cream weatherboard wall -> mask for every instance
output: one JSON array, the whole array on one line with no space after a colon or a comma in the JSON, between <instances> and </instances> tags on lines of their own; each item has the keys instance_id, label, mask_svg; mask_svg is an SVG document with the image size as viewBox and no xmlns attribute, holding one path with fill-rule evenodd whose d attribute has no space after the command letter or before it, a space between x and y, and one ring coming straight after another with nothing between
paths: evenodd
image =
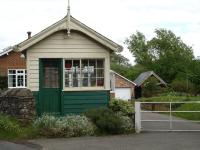
<instances>
[{"instance_id":1,"label":"cream weatherboard wall","mask_svg":"<svg viewBox=\"0 0 200 150\"><path fill-rule=\"evenodd\" d=\"M110 77L109 73L110 67L110 50L105 47L101 45L85 35L81 33L76 31L72 31L70 37L67 37L67 35L66 31L60 31L53 34L41 41L31 47L27 49L27 75L28 73L27 79L28 83L27 84L28 88L32 90L33 91L39 91L39 59L42 58L61 58L65 59L70 58L101 58L105 60L105 72L104 89L102 90L110 90ZM78 89L79 91L82 89ZM93 89L89 89L87 90L91 90ZM67 89L62 89L65 90Z\"/></svg>"}]
</instances>

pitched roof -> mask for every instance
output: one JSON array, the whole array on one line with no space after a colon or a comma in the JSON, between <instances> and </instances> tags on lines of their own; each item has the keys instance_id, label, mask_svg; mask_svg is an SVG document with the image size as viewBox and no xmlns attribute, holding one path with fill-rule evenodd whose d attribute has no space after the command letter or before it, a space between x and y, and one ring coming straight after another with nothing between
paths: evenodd
<instances>
[{"instance_id":1,"label":"pitched roof","mask_svg":"<svg viewBox=\"0 0 200 150\"><path fill-rule=\"evenodd\" d=\"M152 76L152 75L160 81L160 83L166 86L167 86L167 83L162 80L157 74L152 71L146 71L148 72L144 72L139 75L134 81L135 84L136 82L136 85L141 86L148 78Z\"/></svg>"},{"instance_id":2,"label":"pitched roof","mask_svg":"<svg viewBox=\"0 0 200 150\"><path fill-rule=\"evenodd\" d=\"M14 48L11 46L5 49L1 52L0 53L0 57L7 54L12 51L13 51Z\"/></svg>"},{"instance_id":3,"label":"pitched roof","mask_svg":"<svg viewBox=\"0 0 200 150\"><path fill-rule=\"evenodd\" d=\"M96 41L101 44L113 51L120 51L124 48L111 40L102 35L89 27L77 20L71 16L70 23L70 25L69 26L68 24L67 17L65 17L59 21L43 30L37 34L26 40L17 45L17 51L19 51L20 52L25 50L31 46L42 40L52 34L58 31L65 30L67 30L67 27L70 26L71 31L72 30L75 30L83 33Z\"/></svg>"},{"instance_id":4,"label":"pitched roof","mask_svg":"<svg viewBox=\"0 0 200 150\"><path fill-rule=\"evenodd\" d=\"M113 74L117 75L127 81L131 83L132 84L136 85L137 84L132 81L128 79L123 76L112 70L110 70L110 73L115 73Z\"/></svg>"}]
</instances>

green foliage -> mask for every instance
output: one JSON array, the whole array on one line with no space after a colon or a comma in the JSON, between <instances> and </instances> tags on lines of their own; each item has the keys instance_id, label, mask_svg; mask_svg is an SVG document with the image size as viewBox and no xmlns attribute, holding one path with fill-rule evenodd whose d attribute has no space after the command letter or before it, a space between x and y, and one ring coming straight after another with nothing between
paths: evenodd
<instances>
[{"instance_id":1,"label":"green foliage","mask_svg":"<svg viewBox=\"0 0 200 150\"><path fill-rule=\"evenodd\" d=\"M6 89L8 87L7 82L8 84L7 80L7 77L4 77L0 76L0 89Z\"/></svg>"},{"instance_id":2,"label":"green foliage","mask_svg":"<svg viewBox=\"0 0 200 150\"><path fill-rule=\"evenodd\" d=\"M42 128L59 128L58 120L59 119L55 117L55 116L47 114L43 114L43 115L35 120L33 125L35 126L33 127Z\"/></svg>"},{"instance_id":3,"label":"green foliage","mask_svg":"<svg viewBox=\"0 0 200 150\"><path fill-rule=\"evenodd\" d=\"M63 130L66 135L65 136L69 137L84 136L89 135L93 135L94 133L95 127L91 121L85 116L81 115L68 115L70 116L66 116L62 118L61 118L59 122L60 126Z\"/></svg>"},{"instance_id":4,"label":"green foliage","mask_svg":"<svg viewBox=\"0 0 200 150\"><path fill-rule=\"evenodd\" d=\"M20 127L18 122L10 117L2 114L0 114L0 130L2 130L10 132L17 132L15 133L20 132Z\"/></svg>"},{"instance_id":5,"label":"green foliage","mask_svg":"<svg viewBox=\"0 0 200 150\"><path fill-rule=\"evenodd\" d=\"M116 64L111 64L111 69L123 76L132 81L133 81L137 78L139 74L143 72L148 71L147 68L146 68L143 66L139 64L137 64L133 66L129 66L129 67Z\"/></svg>"},{"instance_id":6,"label":"green foliage","mask_svg":"<svg viewBox=\"0 0 200 150\"><path fill-rule=\"evenodd\" d=\"M45 114L41 116L41 117L36 119L34 123L34 125L35 127L40 129L40 133L42 136L53 137L73 137L78 136L93 135L95 127L94 126L85 116L75 115L71 115L63 117L56 117L51 115Z\"/></svg>"},{"instance_id":7,"label":"green foliage","mask_svg":"<svg viewBox=\"0 0 200 150\"><path fill-rule=\"evenodd\" d=\"M112 53L111 56L111 64L115 64L120 65L126 67L132 66L131 65L129 61L130 60L126 58L122 55L118 53Z\"/></svg>"},{"instance_id":8,"label":"green foliage","mask_svg":"<svg viewBox=\"0 0 200 150\"><path fill-rule=\"evenodd\" d=\"M14 137L19 136L20 132L21 134L21 129L19 123L17 122L18 121L6 115L0 114L0 138L5 138L7 139L12 138L16 138Z\"/></svg>"},{"instance_id":9,"label":"green foliage","mask_svg":"<svg viewBox=\"0 0 200 150\"><path fill-rule=\"evenodd\" d=\"M173 102L180 101L184 102L185 101L199 101L200 97L198 96L188 96L190 95L182 96L186 94L178 93L168 93L168 94L160 96L145 98L141 98L140 101L149 102L168 102L172 101Z\"/></svg>"},{"instance_id":10,"label":"green foliage","mask_svg":"<svg viewBox=\"0 0 200 150\"><path fill-rule=\"evenodd\" d=\"M137 32L128 38L125 43L128 45L128 48L135 58L136 63L142 65L147 68L147 69L152 70L159 74L163 79L169 83L173 80L178 76L182 76L185 77L185 73L189 70L191 70L191 67L193 56L192 48L186 45L180 38L175 35L172 31L163 29L157 29L155 30L156 36L154 37L150 40L146 40L145 36L141 32Z\"/></svg>"},{"instance_id":11,"label":"green foliage","mask_svg":"<svg viewBox=\"0 0 200 150\"><path fill-rule=\"evenodd\" d=\"M125 44L127 44L129 50L133 55L135 59L135 62L142 65L149 67L149 66L152 62L152 58L153 59L150 53L149 52L149 46L147 41L146 38L143 33L137 31L136 34L131 35L127 40L126 38Z\"/></svg>"},{"instance_id":12,"label":"green foliage","mask_svg":"<svg viewBox=\"0 0 200 150\"><path fill-rule=\"evenodd\" d=\"M180 96L183 93L169 93L169 95L162 96L156 97L146 98L142 98L141 101L150 102L180 102L195 101L199 101L200 97L198 96ZM200 111L200 104L196 103L197 104L189 103L181 104L172 104L172 108L173 110L182 111ZM200 114L196 112L194 113L192 112L188 113L184 112L186 113L180 112L182 113L177 112L176 113L172 113L172 115L182 118L190 120L200 120ZM167 109L169 109L169 105L166 105ZM178 96L176 95L180 95Z\"/></svg>"},{"instance_id":13,"label":"green foliage","mask_svg":"<svg viewBox=\"0 0 200 150\"><path fill-rule=\"evenodd\" d=\"M123 126L123 122L117 114L116 114L111 110L107 108L99 108L97 109L91 110L85 113L86 116L91 119L93 123L97 126L98 129L101 134L118 134L125 133Z\"/></svg>"},{"instance_id":14,"label":"green foliage","mask_svg":"<svg viewBox=\"0 0 200 150\"><path fill-rule=\"evenodd\" d=\"M114 112L119 113L119 112L126 116L132 116L134 113L134 109L133 104L130 104L132 103L128 101L124 101L119 99L113 99L110 101L109 108Z\"/></svg>"},{"instance_id":15,"label":"green foliage","mask_svg":"<svg viewBox=\"0 0 200 150\"><path fill-rule=\"evenodd\" d=\"M194 84L188 80L189 81L181 79L176 79L174 80L173 80L171 84L171 88L175 91L178 92L186 93L195 94L197 93L197 90Z\"/></svg>"},{"instance_id":16,"label":"green foliage","mask_svg":"<svg viewBox=\"0 0 200 150\"><path fill-rule=\"evenodd\" d=\"M155 96L161 93L166 92L164 91L168 89L166 87L162 87L158 85L158 83L157 79L156 79L152 77L147 80L149 81L147 81L143 84L142 91L142 96L146 97L150 97Z\"/></svg>"},{"instance_id":17,"label":"green foliage","mask_svg":"<svg viewBox=\"0 0 200 150\"><path fill-rule=\"evenodd\" d=\"M121 115L123 114L118 113L118 117L119 117L122 123L121 130L122 128L123 133L132 133L134 130L134 123L133 122L134 120L127 116Z\"/></svg>"},{"instance_id":18,"label":"green foliage","mask_svg":"<svg viewBox=\"0 0 200 150\"><path fill-rule=\"evenodd\" d=\"M32 124L27 124L26 126L22 126L22 125L19 121L12 117L8 116L4 114L0 114L0 139L6 140L21 139L29 139L38 137L38 130L35 128L33 128Z\"/></svg>"},{"instance_id":19,"label":"green foliage","mask_svg":"<svg viewBox=\"0 0 200 150\"><path fill-rule=\"evenodd\" d=\"M200 114L196 112L195 113L191 112L190 113L186 112L188 113L184 112L186 113L180 112L182 113L177 112L172 114L178 117L190 120L200 120ZM195 111L200 111L200 104L183 104L175 110L180 111L192 111L190 110Z\"/></svg>"},{"instance_id":20,"label":"green foliage","mask_svg":"<svg viewBox=\"0 0 200 150\"><path fill-rule=\"evenodd\" d=\"M188 79L189 79L189 81L193 83L195 85L196 93L200 93L200 61L198 60L193 60L192 64L191 65L191 69L190 67L191 71L191 72L186 74Z\"/></svg>"}]
</instances>

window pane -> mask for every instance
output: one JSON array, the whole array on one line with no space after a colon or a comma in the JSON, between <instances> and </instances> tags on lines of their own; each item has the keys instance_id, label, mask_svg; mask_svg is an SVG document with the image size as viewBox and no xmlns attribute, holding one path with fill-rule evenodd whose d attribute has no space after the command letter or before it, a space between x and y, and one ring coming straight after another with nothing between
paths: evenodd
<instances>
[{"instance_id":1,"label":"window pane","mask_svg":"<svg viewBox=\"0 0 200 150\"><path fill-rule=\"evenodd\" d=\"M72 60L66 60L65 63L65 70L66 68L65 73L65 86L68 87L72 87L72 71L73 73L72 68Z\"/></svg>"},{"instance_id":2,"label":"window pane","mask_svg":"<svg viewBox=\"0 0 200 150\"><path fill-rule=\"evenodd\" d=\"M97 69L97 77L104 77L104 69Z\"/></svg>"},{"instance_id":3,"label":"window pane","mask_svg":"<svg viewBox=\"0 0 200 150\"><path fill-rule=\"evenodd\" d=\"M84 87L88 87L88 78L83 78L82 81L82 86Z\"/></svg>"},{"instance_id":4,"label":"window pane","mask_svg":"<svg viewBox=\"0 0 200 150\"><path fill-rule=\"evenodd\" d=\"M16 87L16 75L9 75L8 78L8 83L9 85L7 86L12 87Z\"/></svg>"},{"instance_id":5,"label":"window pane","mask_svg":"<svg viewBox=\"0 0 200 150\"><path fill-rule=\"evenodd\" d=\"M65 86L68 87L79 87L80 85L80 60L66 60L65 63L65 69L66 67L65 74Z\"/></svg>"},{"instance_id":6,"label":"window pane","mask_svg":"<svg viewBox=\"0 0 200 150\"><path fill-rule=\"evenodd\" d=\"M8 86L11 87L16 87L20 88L21 87L26 87L27 85L26 81L27 79L26 70L20 69L16 70L9 70L8 73Z\"/></svg>"},{"instance_id":7,"label":"window pane","mask_svg":"<svg viewBox=\"0 0 200 150\"><path fill-rule=\"evenodd\" d=\"M81 72L82 78L81 76L82 80L82 86L84 87L88 87L88 76L89 78L88 69L88 65L89 61L88 63L89 60L83 59L82 62L82 71L81 69L82 73Z\"/></svg>"},{"instance_id":8,"label":"window pane","mask_svg":"<svg viewBox=\"0 0 200 150\"><path fill-rule=\"evenodd\" d=\"M77 60L66 60L65 63L65 86L68 87L91 87L100 86L104 86L104 60L102 59L81 59Z\"/></svg>"},{"instance_id":9,"label":"window pane","mask_svg":"<svg viewBox=\"0 0 200 150\"><path fill-rule=\"evenodd\" d=\"M82 62L82 68L84 68L88 66L88 59L83 59Z\"/></svg>"},{"instance_id":10,"label":"window pane","mask_svg":"<svg viewBox=\"0 0 200 150\"><path fill-rule=\"evenodd\" d=\"M97 62L97 68L104 68L104 63L103 59L98 59Z\"/></svg>"},{"instance_id":11,"label":"window pane","mask_svg":"<svg viewBox=\"0 0 200 150\"><path fill-rule=\"evenodd\" d=\"M58 62L54 60L45 60L44 63L44 79L43 86L46 88L58 88L60 86L59 71Z\"/></svg>"},{"instance_id":12,"label":"window pane","mask_svg":"<svg viewBox=\"0 0 200 150\"><path fill-rule=\"evenodd\" d=\"M27 79L26 70L25 73L25 87L27 87Z\"/></svg>"},{"instance_id":13,"label":"window pane","mask_svg":"<svg viewBox=\"0 0 200 150\"><path fill-rule=\"evenodd\" d=\"M79 81L80 75L80 60L73 60L73 72L72 70L73 74L73 87L79 87L80 85L80 79Z\"/></svg>"},{"instance_id":14,"label":"window pane","mask_svg":"<svg viewBox=\"0 0 200 150\"><path fill-rule=\"evenodd\" d=\"M69 70L70 68L71 70L72 64L72 60L66 60L65 63L65 68Z\"/></svg>"},{"instance_id":15,"label":"window pane","mask_svg":"<svg viewBox=\"0 0 200 150\"><path fill-rule=\"evenodd\" d=\"M70 70L66 70L65 73L65 86L68 87L72 87L72 72L71 74Z\"/></svg>"},{"instance_id":16,"label":"window pane","mask_svg":"<svg viewBox=\"0 0 200 150\"><path fill-rule=\"evenodd\" d=\"M91 81L90 85L91 87L95 87L96 85L96 78L91 78L90 83Z\"/></svg>"},{"instance_id":17,"label":"window pane","mask_svg":"<svg viewBox=\"0 0 200 150\"><path fill-rule=\"evenodd\" d=\"M17 70L17 73L21 73L21 74L25 72L22 70Z\"/></svg>"},{"instance_id":18,"label":"window pane","mask_svg":"<svg viewBox=\"0 0 200 150\"><path fill-rule=\"evenodd\" d=\"M73 67L77 67L80 68L80 60L73 60Z\"/></svg>"},{"instance_id":19,"label":"window pane","mask_svg":"<svg viewBox=\"0 0 200 150\"><path fill-rule=\"evenodd\" d=\"M24 76L22 75L18 75L17 78L17 86L19 87L23 87L24 85Z\"/></svg>"},{"instance_id":20,"label":"window pane","mask_svg":"<svg viewBox=\"0 0 200 150\"><path fill-rule=\"evenodd\" d=\"M16 70L9 70L9 74L16 74Z\"/></svg>"},{"instance_id":21,"label":"window pane","mask_svg":"<svg viewBox=\"0 0 200 150\"><path fill-rule=\"evenodd\" d=\"M93 71L90 75L91 78L96 78L96 75L97 69L93 69Z\"/></svg>"},{"instance_id":22,"label":"window pane","mask_svg":"<svg viewBox=\"0 0 200 150\"><path fill-rule=\"evenodd\" d=\"M104 78L97 78L97 86L104 86Z\"/></svg>"},{"instance_id":23,"label":"window pane","mask_svg":"<svg viewBox=\"0 0 200 150\"><path fill-rule=\"evenodd\" d=\"M92 67L96 68L96 60L94 59L90 59L89 62L89 66L94 66Z\"/></svg>"}]
</instances>

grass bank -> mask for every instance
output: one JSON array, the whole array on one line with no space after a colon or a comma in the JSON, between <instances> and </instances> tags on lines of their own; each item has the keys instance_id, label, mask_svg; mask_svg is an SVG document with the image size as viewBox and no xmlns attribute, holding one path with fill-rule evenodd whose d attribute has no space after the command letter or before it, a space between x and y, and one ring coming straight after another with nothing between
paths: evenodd
<instances>
[{"instance_id":1,"label":"grass bank","mask_svg":"<svg viewBox=\"0 0 200 150\"><path fill-rule=\"evenodd\" d=\"M183 102L196 101L200 101L200 96L185 96L167 95L163 95L165 96L160 96L148 98L141 98L140 101L147 102ZM174 111L200 111L200 104L194 103L182 103L180 104L172 104L172 107ZM200 113L198 112L175 112L177 113L172 113L172 115L189 120L200 120ZM163 108L165 109L166 111L169 107L169 105L165 104L159 104L163 106L165 106L160 109L162 110ZM166 108L166 109L164 108L164 107L167 107Z\"/></svg>"}]
</instances>

